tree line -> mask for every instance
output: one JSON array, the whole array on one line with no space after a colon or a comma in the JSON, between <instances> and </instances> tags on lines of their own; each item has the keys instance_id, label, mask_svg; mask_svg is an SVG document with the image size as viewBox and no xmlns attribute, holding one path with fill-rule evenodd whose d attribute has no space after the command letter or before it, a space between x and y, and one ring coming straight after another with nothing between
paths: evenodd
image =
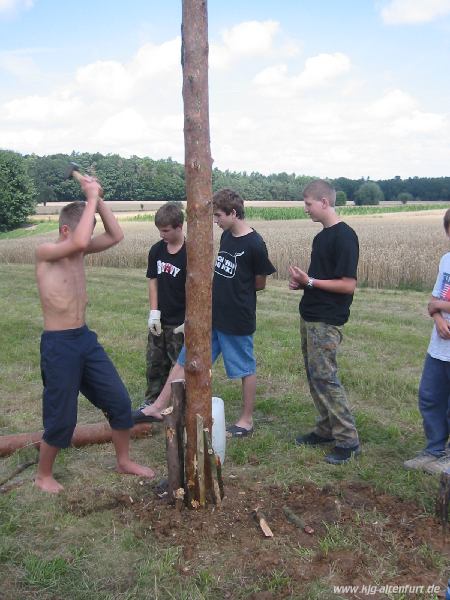
<instances>
[{"instance_id":1,"label":"tree line","mask_svg":"<svg viewBox=\"0 0 450 600\"><path fill-rule=\"evenodd\" d=\"M0 231L6 231L22 224L34 210L35 204L58 201L67 202L81 198L78 184L63 177L70 161L79 164L82 171L96 175L102 183L106 200L127 201L185 201L184 165L170 159L156 160L146 157L124 158L116 154L85 153L57 154L45 156L25 155L0 149ZM337 189L337 205L351 201L358 205L377 204L383 200L399 200L404 203L413 200L450 202L450 177L426 178L415 177L406 179L398 177L386 180L371 181L367 179L352 179L342 177L328 180ZM304 186L316 177L311 176L291 174L285 172L267 175L256 172L238 172L214 168L212 174L213 190L229 187L235 189L245 200L300 200Z\"/></svg>"},{"instance_id":2,"label":"tree line","mask_svg":"<svg viewBox=\"0 0 450 600\"><path fill-rule=\"evenodd\" d=\"M158 200L177 201L185 199L184 166L170 158L157 160L146 157L138 157L124 158L116 154L103 155L99 153L73 153L69 155L59 154L46 156L28 155L24 156L26 169L34 184L37 202L70 201L79 197L79 187L72 181L63 180L63 175L68 163L72 161L80 165L83 171L95 173L102 183L106 199L125 201L130 200L141 201ZM238 172L214 168L212 175L214 191L226 187L232 187L248 200L297 200L301 198L303 187L316 177L284 172L266 175L256 172ZM426 178L415 177L406 179L396 177L392 179L373 181L381 190L382 195L377 195L379 200L397 200L400 194L408 194L407 199L429 201L450 201L450 177ZM358 191L368 180L339 177L330 181L336 189L345 193L347 200L358 202Z\"/></svg>"}]
</instances>

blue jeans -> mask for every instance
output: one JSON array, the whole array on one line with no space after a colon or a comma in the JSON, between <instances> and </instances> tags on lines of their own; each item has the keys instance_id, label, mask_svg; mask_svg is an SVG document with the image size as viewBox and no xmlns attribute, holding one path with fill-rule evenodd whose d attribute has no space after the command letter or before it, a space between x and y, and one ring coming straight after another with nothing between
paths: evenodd
<instances>
[{"instance_id":1,"label":"blue jeans","mask_svg":"<svg viewBox=\"0 0 450 600\"><path fill-rule=\"evenodd\" d=\"M216 361L221 353L228 378L231 379L245 378L256 373L256 361L254 356L253 335L236 335L226 334L213 328L211 339L212 363ZM184 367L186 356L186 349L184 345L177 359L177 363Z\"/></svg>"},{"instance_id":2,"label":"blue jeans","mask_svg":"<svg viewBox=\"0 0 450 600\"><path fill-rule=\"evenodd\" d=\"M421 380L419 388L419 407L423 420L424 431L427 443L425 451L431 454L439 456L444 453L448 440L450 432L450 362L443 361L434 358L427 354L425 361Z\"/></svg>"}]
</instances>

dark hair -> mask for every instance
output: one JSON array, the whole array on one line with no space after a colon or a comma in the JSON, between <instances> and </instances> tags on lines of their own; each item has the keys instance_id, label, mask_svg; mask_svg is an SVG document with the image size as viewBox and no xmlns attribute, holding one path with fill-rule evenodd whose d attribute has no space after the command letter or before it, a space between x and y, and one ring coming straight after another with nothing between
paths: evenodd
<instances>
[{"instance_id":1,"label":"dark hair","mask_svg":"<svg viewBox=\"0 0 450 600\"><path fill-rule=\"evenodd\" d=\"M336 199L336 192L334 188L325 180L318 179L311 182L304 188L303 193L303 197L308 196L318 200L325 198L329 201L330 206L334 207Z\"/></svg>"},{"instance_id":2,"label":"dark hair","mask_svg":"<svg viewBox=\"0 0 450 600\"><path fill-rule=\"evenodd\" d=\"M447 234L449 233L450 223L450 209L447 209L447 210L444 215L443 224L444 224L444 228Z\"/></svg>"},{"instance_id":3,"label":"dark hair","mask_svg":"<svg viewBox=\"0 0 450 600\"><path fill-rule=\"evenodd\" d=\"M158 209L155 215L155 225L159 228L170 226L174 228L178 227L183 225L184 221L184 215L183 211L176 203L172 202L168 202L162 206Z\"/></svg>"},{"instance_id":4,"label":"dark hair","mask_svg":"<svg viewBox=\"0 0 450 600\"><path fill-rule=\"evenodd\" d=\"M72 231L73 229L74 231L80 220L86 205L85 201L75 201L68 204L61 209L59 216L59 229L61 229L63 225L67 225Z\"/></svg>"},{"instance_id":5,"label":"dark hair","mask_svg":"<svg viewBox=\"0 0 450 600\"><path fill-rule=\"evenodd\" d=\"M229 188L225 188L218 191L213 195L213 209L223 211L227 215L231 214L232 210L235 210L238 219L245 219L244 202L238 193Z\"/></svg>"}]
</instances>

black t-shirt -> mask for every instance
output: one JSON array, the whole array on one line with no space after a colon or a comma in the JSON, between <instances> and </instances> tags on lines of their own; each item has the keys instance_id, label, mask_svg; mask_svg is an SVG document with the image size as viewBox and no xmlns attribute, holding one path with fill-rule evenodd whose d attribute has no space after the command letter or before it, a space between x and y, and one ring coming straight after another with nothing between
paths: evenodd
<instances>
[{"instance_id":1,"label":"black t-shirt","mask_svg":"<svg viewBox=\"0 0 450 600\"><path fill-rule=\"evenodd\" d=\"M255 332L256 326L256 300L255 275L270 275L276 271L269 259L267 249L263 239L255 230L243 236L235 237L228 231L224 231L221 237L219 252L216 261L214 270L212 300L212 327L226 334L237 335L249 335Z\"/></svg>"},{"instance_id":2,"label":"black t-shirt","mask_svg":"<svg viewBox=\"0 0 450 600\"><path fill-rule=\"evenodd\" d=\"M323 229L313 240L310 265L308 271L310 277L320 279L337 279L345 277L356 279L359 254L359 247L358 238L353 229L343 222L339 222L333 226ZM321 290L317 288L305 288L303 296L300 302L300 314L305 321L315 321L324 322L331 325L342 325L346 323L349 317L353 294L342 294Z\"/></svg>"},{"instance_id":3,"label":"black t-shirt","mask_svg":"<svg viewBox=\"0 0 450 600\"><path fill-rule=\"evenodd\" d=\"M186 296L185 294L186 272L187 259L185 242L176 254L170 254L167 250L167 243L161 240L151 247L148 257L148 264L146 276L151 279L157 278L158 300L158 308L161 312L161 321L163 325L168 325L177 326L183 323L185 319Z\"/></svg>"}]
</instances>

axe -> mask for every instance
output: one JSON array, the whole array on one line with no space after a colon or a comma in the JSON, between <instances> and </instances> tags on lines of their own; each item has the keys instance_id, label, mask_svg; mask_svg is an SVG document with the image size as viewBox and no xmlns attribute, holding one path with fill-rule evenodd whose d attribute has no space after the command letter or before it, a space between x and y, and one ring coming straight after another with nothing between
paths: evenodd
<instances>
[{"instance_id":1,"label":"axe","mask_svg":"<svg viewBox=\"0 0 450 600\"><path fill-rule=\"evenodd\" d=\"M80 172L80 167L77 163L73 162L70 162L65 171L64 179L69 179L72 177L80 183L82 176Z\"/></svg>"},{"instance_id":2,"label":"axe","mask_svg":"<svg viewBox=\"0 0 450 600\"><path fill-rule=\"evenodd\" d=\"M83 177L83 176L80 171L80 167L77 163L73 162L70 162L66 169L64 178L67 179L73 178L74 179L80 184ZM103 198L103 190L101 190L101 192L100 197Z\"/></svg>"}]
</instances>

